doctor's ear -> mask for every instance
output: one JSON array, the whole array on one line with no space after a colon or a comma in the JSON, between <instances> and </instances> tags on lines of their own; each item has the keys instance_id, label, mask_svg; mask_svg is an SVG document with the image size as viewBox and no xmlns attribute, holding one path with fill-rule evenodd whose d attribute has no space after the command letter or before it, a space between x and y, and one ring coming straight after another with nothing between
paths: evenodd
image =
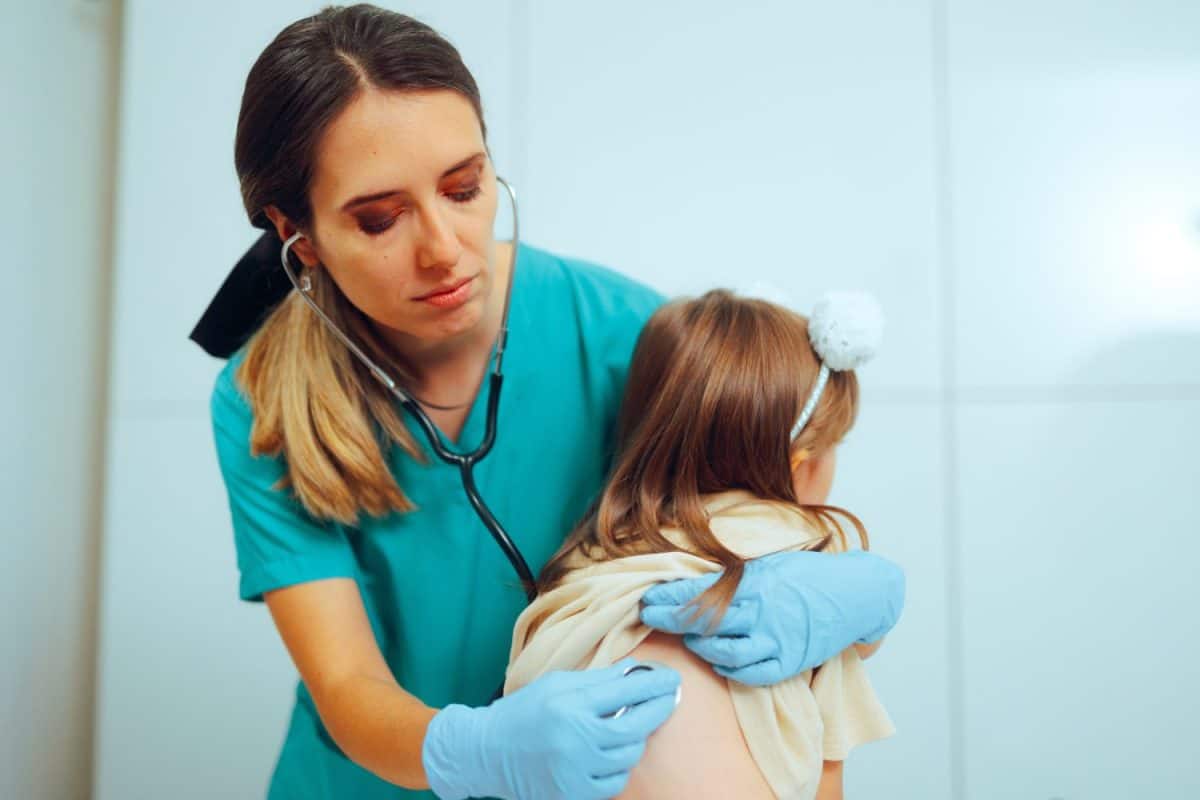
<instances>
[{"instance_id":1,"label":"doctor's ear","mask_svg":"<svg viewBox=\"0 0 1200 800\"><path fill-rule=\"evenodd\" d=\"M275 205L268 205L263 210L266 215L274 226L281 242L285 242L298 231L296 227ZM307 268L315 268L320 266L320 261L310 239L306 236L302 236L293 246L291 250Z\"/></svg>"}]
</instances>

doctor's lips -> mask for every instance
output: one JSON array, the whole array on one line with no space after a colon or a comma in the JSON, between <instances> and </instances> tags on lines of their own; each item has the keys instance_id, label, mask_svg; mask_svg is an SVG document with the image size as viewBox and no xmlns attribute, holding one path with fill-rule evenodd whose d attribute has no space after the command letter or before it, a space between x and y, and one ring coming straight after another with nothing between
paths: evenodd
<instances>
[{"instance_id":1,"label":"doctor's lips","mask_svg":"<svg viewBox=\"0 0 1200 800\"><path fill-rule=\"evenodd\" d=\"M474 276L458 282L453 283L412 299L427 303L442 308L452 308L463 304L468 298Z\"/></svg>"}]
</instances>

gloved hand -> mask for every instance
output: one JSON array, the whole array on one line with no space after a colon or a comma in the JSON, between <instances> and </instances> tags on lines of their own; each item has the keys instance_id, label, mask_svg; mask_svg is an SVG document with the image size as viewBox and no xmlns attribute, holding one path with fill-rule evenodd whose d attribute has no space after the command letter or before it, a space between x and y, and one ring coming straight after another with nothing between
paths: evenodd
<instances>
[{"instance_id":1,"label":"gloved hand","mask_svg":"<svg viewBox=\"0 0 1200 800\"><path fill-rule=\"evenodd\" d=\"M423 744L422 760L432 791L443 800L488 796L508 800L609 799L624 790L630 769L641 759L647 737L670 717L675 707L675 694L681 680L677 671L660 667L623 676L624 669L638 662L625 658L610 668L592 670L551 672L486 707L475 708L454 704L441 709L431 720ZM609 717L624 705L629 708L619 718Z\"/></svg>"},{"instance_id":2,"label":"gloved hand","mask_svg":"<svg viewBox=\"0 0 1200 800\"><path fill-rule=\"evenodd\" d=\"M786 551L749 561L732 602L719 626L708 636L709 613L689 623L696 607L682 607L714 583L721 573L660 584L644 592L641 619L647 626L683 636L685 646L712 665L718 674L747 685L772 685L825 662L856 642L872 643L883 637L895 624L904 604L905 578L899 566L869 552L826 553L807 551Z\"/></svg>"}]
</instances>

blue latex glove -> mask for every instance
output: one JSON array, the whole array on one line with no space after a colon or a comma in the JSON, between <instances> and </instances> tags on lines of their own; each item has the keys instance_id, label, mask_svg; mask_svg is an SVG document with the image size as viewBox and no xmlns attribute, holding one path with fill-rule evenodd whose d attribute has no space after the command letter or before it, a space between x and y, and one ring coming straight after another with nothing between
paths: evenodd
<instances>
[{"instance_id":1,"label":"blue latex glove","mask_svg":"<svg viewBox=\"0 0 1200 800\"><path fill-rule=\"evenodd\" d=\"M895 624L904 604L905 580L900 567L869 552L824 553L807 551L785 551L749 561L730 608L712 635L708 635L709 613L689 623L697 607L682 607L716 582L720 573L660 584L644 592L641 619L647 625L669 633L682 634L686 647L712 665L718 674L747 685L770 686L823 663L856 642L872 643L883 637Z\"/></svg>"},{"instance_id":2,"label":"blue latex glove","mask_svg":"<svg viewBox=\"0 0 1200 800\"><path fill-rule=\"evenodd\" d=\"M675 693L681 681L678 671L662 668L622 675L625 668L639 662L627 658L606 669L551 672L486 707L475 708L454 704L441 709L431 720L424 740L422 760L432 791L443 800L488 796L508 800L597 800L614 797L625 788L629 772L642 756L647 737L670 717L675 707ZM618 718L606 717L624 706L630 707Z\"/></svg>"}]
</instances>

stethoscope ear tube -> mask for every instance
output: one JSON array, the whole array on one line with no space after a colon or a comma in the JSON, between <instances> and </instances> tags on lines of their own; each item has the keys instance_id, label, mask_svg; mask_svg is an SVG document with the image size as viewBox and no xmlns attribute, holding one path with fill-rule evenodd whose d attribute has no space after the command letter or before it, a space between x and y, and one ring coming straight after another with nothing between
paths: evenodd
<instances>
[{"instance_id":1,"label":"stethoscope ear tube","mask_svg":"<svg viewBox=\"0 0 1200 800\"><path fill-rule=\"evenodd\" d=\"M507 338L508 318L519 240L518 217L515 192L507 182L497 176L497 180L507 189L513 204L513 244L501 322L494 350L495 366L490 376L485 436L475 449L466 453L453 452L443 444L438 429L417 401L367 355L317 304L308 287L301 282L289 260L289 251L304 234L297 232L289 237L280 251L281 265L291 284L311 309L347 348L393 395L414 418L422 429L434 453L444 462L459 468L465 493L478 516L514 569L530 602L536 597L536 583L531 570L519 549L482 498L475 481L473 470L476 464L489 453L496 439L499 403L503 381L502 361Z\"/></svg>"},{"instance_id":2,"label":"stethoscope ear tube","mask_svg":"<svg viewBox=\"0 0 1200 800\"><path fill-rule=\"evenodd\" d=\"M529 566L515 543L484 501L475 482L473 469L490 451L496 439L500 396L503 382L502 363L507 341L509 312L519 241L519 217L515 189L498 175L497 180L508 192L512 205L512 252L500 327L495 345L493 370L490 376L485 435L480 444L470 453L456 453L445 446L435 425L415 399L359 348L322 310L299 280L289 260L289 251L302 235L298 232L281 245L274 231L266 231L238 262L216 294L189 337L211 355L227 359L240 348L293 288L348 349L396 398L419 424L435 454L443 461L459 468L464 490L475 512L513 567L530 602L536 597L536 582Z\"/></svg>"}]
</instances>

